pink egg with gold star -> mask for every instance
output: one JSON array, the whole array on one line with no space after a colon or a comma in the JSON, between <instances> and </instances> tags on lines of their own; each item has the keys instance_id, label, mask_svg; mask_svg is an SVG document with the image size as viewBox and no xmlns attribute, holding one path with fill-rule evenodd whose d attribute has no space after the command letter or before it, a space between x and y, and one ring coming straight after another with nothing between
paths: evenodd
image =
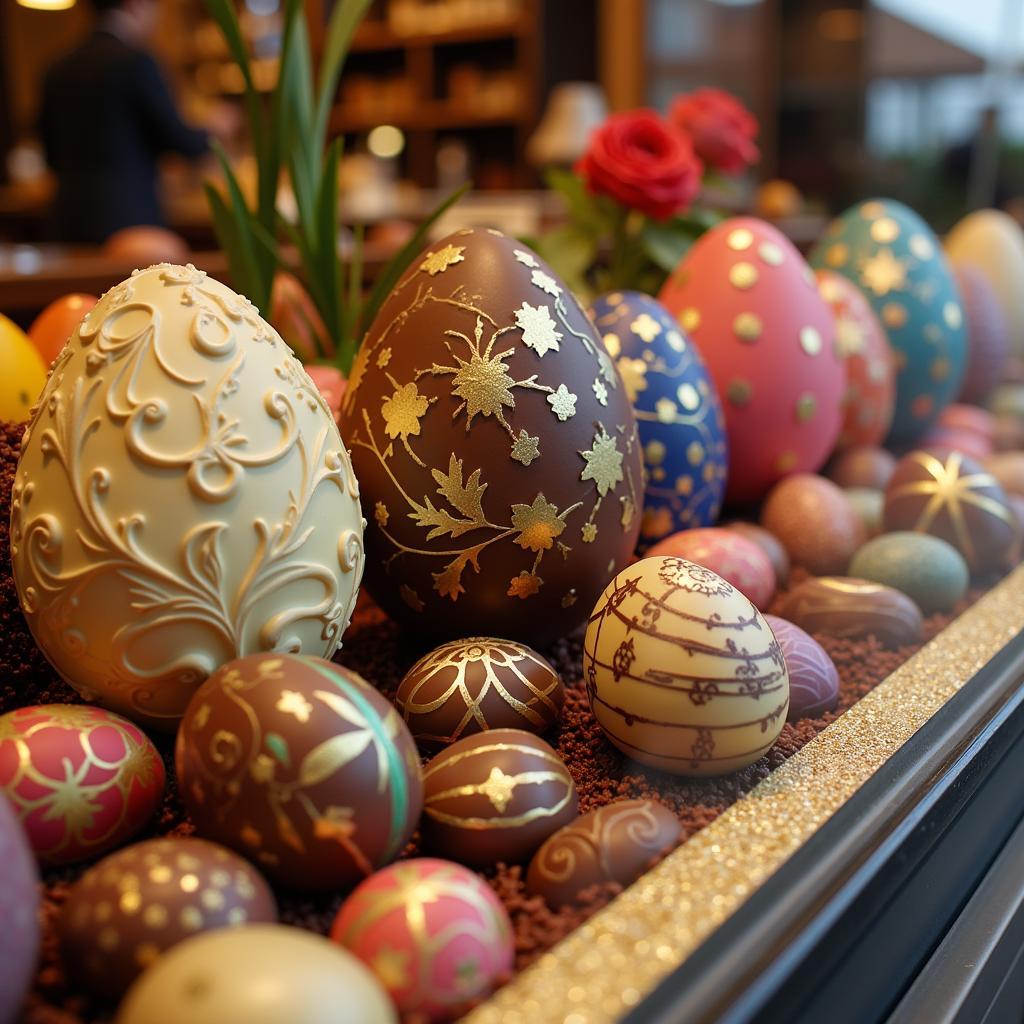
<instances>
[{"instance_id":1,"label":"pink egg with gold star","mask_svg":"<svg viewBox=\"0 0 1024 1024\"><path fill-rule=\"evenodd\" d=\"M490 994L511 972L514 952L512 928L506 910L486 882L471 870L441 859L422 858L401 861L379 871L361 883L343 903L331 929L331 938L365 963L377 977L402 1015L424 1021L447 1021Z\"/></svg>"},{"instance_id":2,"label":"pink egg with gold star","mask_svg":"<svg viewBox=\"0 0 1024 1024\"><path fill-rule=\"evenodd\" d=\"M0 716L0 790L6 794L40 862L50 865L67 864L100 855L125 842L149 820L162 799L165 781L164 763L153 744L137 726L118 715L94 706L56 704L25 707Z\"/></svg>"}]
</instances>

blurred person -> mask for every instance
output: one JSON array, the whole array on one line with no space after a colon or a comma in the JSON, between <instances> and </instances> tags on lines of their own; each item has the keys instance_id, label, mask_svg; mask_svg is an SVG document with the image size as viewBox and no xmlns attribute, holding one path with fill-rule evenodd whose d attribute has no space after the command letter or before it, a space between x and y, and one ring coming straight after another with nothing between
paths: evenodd
<instances>
[{"instance_id":1,"label":"blurred person","mask_svg":"<svg viewBox=\"0 0 1024 1024\"><path fill-rule=\"evenodd\" d=\"M45 75L39 127L47 160L58 181L53 225L56 236L64 242L100 244L117 230L134 225L163 225L163 219L158 192L158 158L169 152L197 161L209 148L207 131L187 124L179 114L161 70L146 45L157 23L159 0L91 0L97 16L93 31L78 47L55 63ZM227 135L231 129L227 108L216 110L210 128Z\"/></svg>"}]
</instances>

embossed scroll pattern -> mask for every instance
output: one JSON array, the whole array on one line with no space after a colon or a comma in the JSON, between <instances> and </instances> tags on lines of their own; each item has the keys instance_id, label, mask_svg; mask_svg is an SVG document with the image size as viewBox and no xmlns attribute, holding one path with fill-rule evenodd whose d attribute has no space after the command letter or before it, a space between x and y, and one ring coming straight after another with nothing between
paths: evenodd
<instances>
[{"instance_id":1,"label":"embossed scroll pattern","mask_svg":"<svg viewBox=\"0 0 1024 1024\"><path fill-rule=\"evenodd\" d=\"M357 482L329 411L299 363L249 302L195 269L164 264L136 274L110 291L88 315L57 361L28 428L12 500L12 552L21 601L34 635L53 664L82 694L154 723L179 717L193 689L220 664L238 655L261 650L332 654L348 622L362 571L362 533Z\"/></svg>"}]
</instances>

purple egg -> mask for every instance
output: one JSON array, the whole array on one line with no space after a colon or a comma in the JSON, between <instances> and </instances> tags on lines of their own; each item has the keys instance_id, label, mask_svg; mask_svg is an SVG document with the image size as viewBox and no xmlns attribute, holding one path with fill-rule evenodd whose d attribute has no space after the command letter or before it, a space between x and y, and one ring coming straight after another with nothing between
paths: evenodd
<instances>
[{"instance_id":1,"label":"purple egg","mask_svg":"<svg viewBox=\"0 0 1024 1024\"><path fill-rule=\"evenodd\" d=\"M838 701L839 676L836 667L822 646L802 629L787 620L771 615L764 615L781 647L789 675L790 687L790 702L787 720L792 721L807 717L816 717L835 708Z\"/></svg>"},{"instance_id":2,"label":"purple egg","mask_svg":"<svg viewBox=\"0 0 1024 1024\"><path fill-rule=\"evenodd\" d=\"M0 793L0 911L0 1024L8 1024L16 1018L35 969L39 943L38 907L39 903L38 876L33 855L21 825L4 795Z\"/></svg>"},{"instance_id":3,"label":"purple egg","mask_svg":"<svg viewBox=\"0 0 1024 1024\"><path fill-rule=\"evenodd\" d=\"M1010 330L993 288L980 269L971 265L960 265L953 270L960 291L968 335L968 351L966 368L959 396L960 402L982 402L1002 379L1011 347Z\"/></svg>"}]
</instances>

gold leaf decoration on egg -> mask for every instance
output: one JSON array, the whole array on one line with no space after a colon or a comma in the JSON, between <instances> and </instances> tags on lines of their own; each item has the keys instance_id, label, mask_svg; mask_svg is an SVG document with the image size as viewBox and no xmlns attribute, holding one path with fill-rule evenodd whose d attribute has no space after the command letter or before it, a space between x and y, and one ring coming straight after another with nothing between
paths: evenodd
<instances>
[{"instance_id":1,"label":"gold leaf decoration on egg","mask_svg":"<svg viewBox=\"0 0 1024 1024\"><path fill-rule=\"evenodd\" d=\"M563 422L575 415L577 396L568 391L564 383L559 385L558 389L548 396L546 400L550 404L555 415Z\"/></svg>"},{"instance_id":2,"label":"gold leaf decoration on egg","mask_svg":"<svg viewBox=\"0 0 1024 1024\"><path fill-rule=\"evenodd\" d=\"M525 430L521 429L518 436L513 443L511 451L512 458L528 468L535 459L540 458L539 437L528 435Z\"/></svg>"},{"instance_id":3,"label":"gold leaf decoration on egg","mask_svg":"<svg viewBox=\"0 0 1024 1024\"><path fill-rule=\"evenodd\" d=\"M647 313L643 313L631 322L630 329L646 343L652 343L661 332L661 328L657 321Z\"/></svg>"},{"instance_id":4,"label":"gold leaf decoration on egg","mask_svg":"<svg viewBox=\"0 0 1024 1024\"><path fill-rule=\"evenodd\" d=\"M465 247L451 245L449 244L437 252L429 252L420 265L419 269L433 276L443 272L450 266L463 260Z\"/></svg>"}]
</instances>

